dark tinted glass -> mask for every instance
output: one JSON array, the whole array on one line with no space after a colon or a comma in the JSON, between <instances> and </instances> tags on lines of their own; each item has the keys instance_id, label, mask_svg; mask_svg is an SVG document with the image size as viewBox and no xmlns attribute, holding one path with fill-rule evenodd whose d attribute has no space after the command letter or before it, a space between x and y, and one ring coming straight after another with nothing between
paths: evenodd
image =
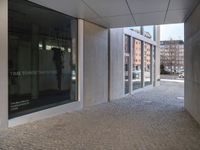
<instances>
[{"instance_id":1,"label":"dark tinted glass","mask_svg":"<svg viewBox=\"0 0 200 150\"><path fill-rule=\"evenodd\" d=\"M9 117L11 118L29 113L54 106L75 101L77 98L77 24L77 19L59 13L45 8L27 1L21 0L9 0Z\"/></svg>"},{"instance_id":2,"label":"dark tinted glass","mask_svg":"<svg viewBox=\"0 0 200 150\"><path fill-rule=\"evenodd\" d=\"M130 63L130 36L125 35L125 48L124 46L125 52L124 56L125 62L124 66L125 72L125 94L128 94L129 92L129 79L130 71L129 67Z\"/></svg>"}]
</instances>

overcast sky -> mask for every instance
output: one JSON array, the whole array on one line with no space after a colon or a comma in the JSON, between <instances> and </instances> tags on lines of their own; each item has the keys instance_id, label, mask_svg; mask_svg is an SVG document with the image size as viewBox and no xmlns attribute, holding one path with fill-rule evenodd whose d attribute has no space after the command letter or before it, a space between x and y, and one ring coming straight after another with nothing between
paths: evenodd
<instances>
[{"instance_id":1,"label":"overcast sky","mask_svg":"<svg viewBox=\"0 0 200 150\"><path fill-rule=\"evenodd\" d=\"M161 36L160 39L161 41L165 40L169 40L171 38L175 40L184 40L184 24L170 24L166 25L161 25L160 28L161 28L160 32Z\"/></svg>"}]
</instances>

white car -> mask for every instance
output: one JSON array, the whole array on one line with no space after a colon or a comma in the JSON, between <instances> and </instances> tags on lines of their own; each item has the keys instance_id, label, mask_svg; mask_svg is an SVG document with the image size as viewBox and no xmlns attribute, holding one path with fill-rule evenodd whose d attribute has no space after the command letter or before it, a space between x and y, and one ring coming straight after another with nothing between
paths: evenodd
<instances>
[{"instance_id":1,"label":"white car","mask_svg":"<svg viewBox=\"0 0 200 150\"><path fill-rule=\"evenodd\" d=\"M184 72L180 74L179 73L179 78L184 78Z\"/></svg>"}]
</instances>

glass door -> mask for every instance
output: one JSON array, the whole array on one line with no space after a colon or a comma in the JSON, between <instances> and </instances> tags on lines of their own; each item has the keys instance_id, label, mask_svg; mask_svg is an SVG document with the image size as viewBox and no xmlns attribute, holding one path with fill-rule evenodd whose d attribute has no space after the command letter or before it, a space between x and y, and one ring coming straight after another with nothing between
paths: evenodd
<instances>
[{"instance_id":1,"label":"glass door","mask_svg":"<svg viewBox=\"0 0 200 150\"><path fill-rule=\"evenodd\" d=\"M124 82L125 86L125 94L128 94L129 92L129 88L130 90L129 86L130 80L129 82L130 70L130 36L125 35L125 47L124 56L125 64L124 62L125 67L124 65L125 71L124 78L125 84Z\"/></svg>"}]
</instances>

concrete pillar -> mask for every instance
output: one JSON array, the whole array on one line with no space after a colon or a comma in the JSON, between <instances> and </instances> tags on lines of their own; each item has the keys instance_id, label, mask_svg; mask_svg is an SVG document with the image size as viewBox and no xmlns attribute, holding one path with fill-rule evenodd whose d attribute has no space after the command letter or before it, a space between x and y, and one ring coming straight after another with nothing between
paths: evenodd
<instances>
[{"instance_id":1,"label":"concrete pillar","mask_svg":"<svg viewBox=\"0 0 200 150\"><path fill-rule=\"evenodd\" d=\"M123 30L122 28L118 29L118 28L116 29L112 28L114 29L110 29L110 64L109 62L110 68L110 81L109 79L110 85L110 99L111 101L122 97L124 96L124 61L123 63L124 58L123 49Z\"/></svg>"},{"instance_id":2,"label":"concrete pillar","mask_svg":"<svg viewBox=\"0 0 200 150\"><path fill-rule=\"evenodd\" d=\"M84 21L80 19L78 19L78 99L81 103L81 107L83 107L83 62L84 64L83 57L83 49L84 45L83 38L84 34L83 36L84 30Z\"/></svg>"},{"instance_id":3,"label":"concrete pillar","mask_svg":"<svg viewBox=\"0 0 200 150\"><path fill-rule=\"evenodd\" d=\"M84 70L84 106L86 107L91 106L105 102L108 102L108 29L102 27L95 24L84 21L84 52L83 56L84 60L84 66L83 64Z\"/></svg>"},{"instance_id":4,"label":"concrete pillar","mask_svg":"<svg viewBox=\"0 0 200 150\"><path fill-rule=\"evenodd\" d=\"M141 87L144 87L145 85L145 80L144 76L145 70L144 71L145 68L144 63L144 59L145 55L144 57L145 47L145 42L143 41L141 41Z\"/></svg>"},{"instance_id":5,"label":"concrete pillar","mask_svg":"<svg viewBox=\"0 0 200 150\"><path fill-rule=\"evenodd\" d=\"M130 43L129 44L130 48L130 52L129 56L130 54L129 59L129 94L133 93L132 92L133 87L132 86L132 78L133 64L133 58L132 60L133 54L133 39L130 35Z\"/></svg>"},{"instance_id":6,"label":"concrete pillar","mask_svg":"<svg viewBox=\"0 0 200 150\"><path fill-rule=\"evenodd\" d=\"M156 59L155 55L156 55L155 49L156 51L156 46L151 47L153 48L152 51L153 56L152 57L152 61L153 73L152 77L153 81L152 79L153 85L154 86L156 86L156 64L155 57Z\"/></svg>"},{"instance_id":7,"label":"concrete pillar","mask_svg":"<svg viewBox=\"0 0 200 150\"><path fill-rule=\"evenodd\" d=\"M143 88L145 85L144 72L144 56L145 46L145 42L143 41L141 41L141 87ZM141 34L144 35L144 28L142 25L141 30Z\"/></svg>"},{"instance_id":8,"label":"concrete pillar","mask_svg":"<svg viewBox=\"0 0 200 150\"><path fill-rule=\"evenodd\" d=\"M1 0L0 3L0 130L8 127L8 0Z\"/></svg>"},{"instance_id":9,"label":"concrete pillar","mask_svg":"<svg viewBox=\"0 0 200 150\"><path fill-rule=\"evenodd\" d=\"M155 63L156 61L155 66L155 86L159 86L160 84L160 26L158 26L160 25L156 26L156 40L157 46L155 48Z\"/></svg>"},{"instance_id":10,"label":"concrete pillar","mask_svg":"<svg viewBox=\"0 0 200 150\"><path fill-rule=\"evenodd\" d=\"M154 46L152 45L150 45L150 77L151 85L153 83L154 69L154 61L153 58L154 60L153 55Z\"/></svg>"},{"instance_id":11,"label":"concrete pillar","mask_svg":"<svg viewBox=\"0 0 200 150\"><path fill-rule=\"evenodd\" d=\"M151 64L152 68L152 82L153 86L156 86L156 66L155 62L156 64L155 57L155 53L156 55L155 50L156 49L155 46L152 46L152 58L151 56L152 60L151 63L152 61L152 66ZM156 41L156 37L157 33L156 30L157 32L156 27L154 24L153 29L153 40Z\"/></svg>"}]
</instances>

